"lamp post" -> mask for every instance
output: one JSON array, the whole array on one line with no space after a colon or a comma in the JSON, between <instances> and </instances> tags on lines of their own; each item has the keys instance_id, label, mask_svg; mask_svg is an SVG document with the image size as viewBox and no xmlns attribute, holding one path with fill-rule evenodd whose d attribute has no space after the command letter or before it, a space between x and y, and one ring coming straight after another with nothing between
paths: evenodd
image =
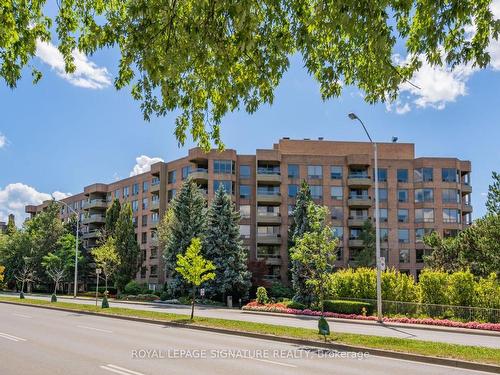
<instances>
[{"instance_id":1,"label":"lamp post","mask_svg":"<svg viewBox=\"0 0 500 375\"><path fill-rule=\"evenodd\" d=\"M66 203L64 201L58 200L60 201L54 199L55 201L62 204L70 210L70 211L76 215L77 221L76 234L75 255L75 259L74 266L75 264L74 277L74 289L73 298L77 298L77 291L78 269L78 255L79 239L80 221L80 217L79 213Z\"/></svg>"},{"instance_id":2,"label":"lamp post","mask_svg":"<svg viewBox=\"0 0 500 375\"><path fill-rule=\"evenodd\" d=\"M374 154L374 165L375 173L374 171L375 187L375 203L376 247L376 261L377 275L376 279L377 301L377 318L378 322L382 322L382 306L381 283L381 261L380 238L380 228L379 205L378 163L377 147L377 143L373 141L368 132L364 124L360 118L354 113L349 113L348 116L351 120L358 120L362 126L365 132L373 146Z\"/></svg>"}]
</instances>

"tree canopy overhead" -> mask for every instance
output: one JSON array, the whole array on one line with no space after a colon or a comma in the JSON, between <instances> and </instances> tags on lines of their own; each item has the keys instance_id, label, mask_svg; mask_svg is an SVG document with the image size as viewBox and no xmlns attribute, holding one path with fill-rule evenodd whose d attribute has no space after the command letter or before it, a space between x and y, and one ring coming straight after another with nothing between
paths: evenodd
<instances>
[{"instance_id":1,"label":"tree canopy overhead","mask_svg":"<svg viewBox=\"0 0 500 375\"><path fill-rule=\"evenodd\" d=\"M139 101L146 121L153 115L163 116L178 108L175 135L182 145L189 133L206 150L213 143L222 148L219 126L225 113L242 108L251 113L263 104L273 102L274 92L289 64L290 55L301 53L308 72L319 82L322 99L340 96L343 85L355 85L364 91L366 101L370 103L395 98L401 83L409 80L425 58L433 65L469 63L484 68L490 60L487 48L492 38L498 38L500 22L493 17L488 0L388 0L382 1L332 0L115 0L59 0L55 26L59 51L64 55L67 73L75 70L72 53L75 48L89 55L103 48L116 47L120 52L119 68L115 83L117 90L130 85L133 97ZM45 1L26 0L0 1L0 75L10 87L15 87L25 66L32 67L34 82L38 81L42 74L31 65L38 41L50 41L54 20L45 14ZM393 59L398 38L402 40L409 57L403 66L396 64Z\"/></svg>"}]
</instances>

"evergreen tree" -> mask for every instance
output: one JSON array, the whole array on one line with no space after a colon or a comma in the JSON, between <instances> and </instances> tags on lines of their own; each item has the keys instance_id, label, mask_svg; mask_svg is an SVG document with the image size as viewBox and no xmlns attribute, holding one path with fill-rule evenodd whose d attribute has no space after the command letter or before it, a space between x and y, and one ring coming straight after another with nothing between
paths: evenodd
<instances>
[{"instance_id":1,"label":"evergreen tree","mask_svg":"<svg viewBox=\"0 0 500 375\"><path fill-rule=\"evenodd\" d=\"M355 267L373 267L375 264L376 242L376 234L375 229L371 221L367 219L364 223L360 234L359 238L363 243L362 249L358 252L354 258L354 263Z\"/></svg>"},{"instance_id":2,"label":"evergreen tree","mask_svg":"<svg viewBox=\"0 0 500 375\"><path fill-rule=\"evenodd\" d=\"M15 217L13 214L9 214L8 217L8 221L6 233L7 235L11 235L15 233L17 230L15 223Z\"/></svg>"},{"instance_id":3,"label":"evergreen tree","mask_svg":"<svg viewBox=\"0 0 500 375\"><path fill-rule=\"evenodd\" d=\"M106 210L105 223L105 231L104 235L106 239L108 237L114 235L114 234L121 210L121 205L119 199L114 199L110 207Z\"/></svg>"},{"instance_id":4,"label":"evergreen tree","mask_svg":"<svg viewBox=\"0 0 500 375\"><path fill-rule=\"evenodd\" d=\"M116 271L115 281L118 291L122 291L126 284L135 278L137 272L139 267L139 262L140 250L136 238L133 222L133 215L131 207L129 203L125 203L121 208L114 232L115 234L115 244L119 259L119 264Z\"/></svg>"},{"instance_id":5,"label":"evergreen tree","mask_svg":"<svg viewBox=\"0 0 500 375\"><path fill-rule=\"evenodd\" d=\"M188 178L183 184L180 190L172 201L170 209L172 214L172 218L169 222L168 238L165 246L164 255L168 280L167 290L173 295L184 294L187 290L187 286L181 275L175 270L177 259L177 254L184 254L194 237L202 238L205 230L206 201L196 183Z\"/></svg>"},{"instance_id":6,"label":"evergreen tree","mask_svg":"<svg viewBox=\"0 0 500 375\"><path fill-rule=\"evenodd\" d=\"M250 279L251 275L247 268L247 254L241 243L239 228L240 214L235 209L230 197L221 185L217 191L208 211L207 220L207 226L203 248L206 258L212 261L216 267L216 278L207 285L207 294L210 296L216 296L220 297L224 300L227 295L231 295L236 298L242 297L243 298L247 297L250 284Z\"/></svg>"},{"instance_id":7,"label":"evergreen tree","mask_svg":"<svg viewBox=\"0 0 500 375\"><path fill-rule=\"evenodd\" d=\"M500 174L494 171L492 174L493 183L489 186L487 199L486 206L489 214L500 216Z\"/></svg>"},{"instance_id":8,"label":"evergreen tree","mask_svg":"<svg viewBox=\"0 0 500 375\"><path fill-rule=\"evenodd\" d=\"M293 213L293 222L290 228L289 237L289 249L295 246L296 239L301 237L305 233L309 231L310 227L309 219L307 210L309 205L313 202L309 186L305 180L302 183L296 198L296 204ZM291 260L291 274L292 284L295 294L294 300L309 304L311 301L311 294L306 282L305 270L302 263L295 260Z\"/></svg>"}]
</instances>

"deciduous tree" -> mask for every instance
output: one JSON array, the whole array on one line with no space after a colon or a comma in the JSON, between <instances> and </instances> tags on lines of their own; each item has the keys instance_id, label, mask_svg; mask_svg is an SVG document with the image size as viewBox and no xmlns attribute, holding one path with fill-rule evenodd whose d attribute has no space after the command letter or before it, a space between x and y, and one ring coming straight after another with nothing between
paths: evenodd
<instances>
[{"instance_id":1,"label":"deciduous tree","mask_svg":"<svg viewBox=\"0 0 500 375\"><path fill-rule=\"evenodd\" d=\"M91 251L93 257L97 268L101 269L104 275L105 279L105 290L107 293L108 287L108 279L112 277L120 263L120 259L117 252L116 247L115 239L111 236L106 239L105 242Z\"/></svg>"}]
</instances>

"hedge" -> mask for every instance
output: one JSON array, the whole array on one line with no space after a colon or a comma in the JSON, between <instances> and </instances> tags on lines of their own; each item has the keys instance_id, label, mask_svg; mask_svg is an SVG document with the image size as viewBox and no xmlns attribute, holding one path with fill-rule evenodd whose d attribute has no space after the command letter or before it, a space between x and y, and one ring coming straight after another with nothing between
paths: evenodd
<instances>
[{"instance_id":1,"label":"hedge","mask_svg":"<svg viewBox=\"0 0 500 375\"><path fill-rule=\"evenodd\" d=\"M332 300L324 300L324 310L328 312L340 313L341 314L371 315L373 312L373 307L370 303L357 301ZM362 310L365 309L365 312Z\"/></svg>"}]
</instances>

